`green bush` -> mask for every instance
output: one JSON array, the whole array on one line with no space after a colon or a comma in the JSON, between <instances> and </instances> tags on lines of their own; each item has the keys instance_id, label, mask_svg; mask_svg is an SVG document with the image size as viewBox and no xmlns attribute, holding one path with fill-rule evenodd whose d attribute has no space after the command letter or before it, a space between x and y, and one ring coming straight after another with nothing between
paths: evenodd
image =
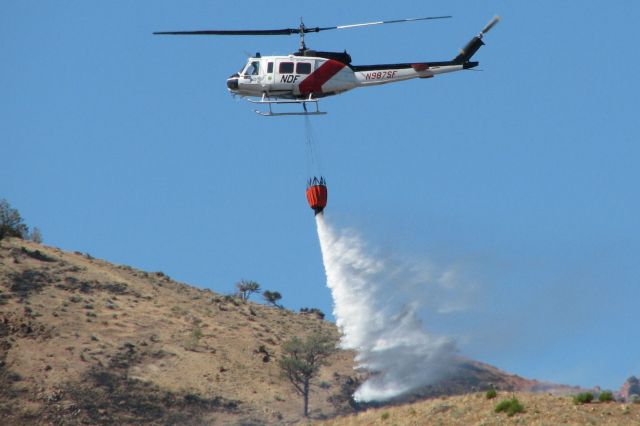
<instances>
[{"instance_id":1,"label":"green bush","mask_svg":"<svg viewBox=\"0 0 640 426\"><path fill-rule=\"evenodd\" d=\"M574 396L573 399L574 404L578 405L591 403L594 398L593 393L589 392L584 392Z\"/></svg>"},{"instance_id":2,"label":"green bush","mask_svg":"<svg viewBox=\"0 0 640 426\"><path fill-rule=\"evenodd\" d=\"M4 199L0 199L0 240L6 237L16 237L22 239L26 239L29 234L29 230L26 224L24 224L19 212L15 209Z\"/></svg>"},{"instance_id":3,"label":"green bush","mask_svg":"<svg viewBox=\"0 0 640 426\"><path fill-rule=\"evenodd\" d=\"M275 291L266 290L262 293L264 298L269 304L271 304L276 307L280 307L282 306L277 303L281 298L282 300L282 296L279 292Z\"/></svg>"},{"instance_id":4,"label":"green bush","mask_svg":"<svg viewBox=\"0 0 640 426\"><path fill-rule=\"evenodd\" d=\"M315 314L317 318L321 320L324 319L325 315L321 310L317 308L312 308L304 307L299 309L300 313L307 314Z\"/></svg>"},{"instance_id":5,"label":"green bush","mask_svg":"<svg viewBox=\"0 0 640 426\"><path fill-rule=\"evenodd\" d=\"M601 392L598 398L600 402L609 402L614 401L614 396L612 391L607 391L609 390Z\"/></svg>"},{"instance_id":6,"label":"green bush","mask_svg":"<svg viewBox=\"0 0 640 426\"><path fill-rule=\"evenodd\" d=\"M186 340L184 346L185 349L191 351L196 351L200 343L200 339L202 338L203 334L201 328L197 325L195 325L191 332L189 336Z\"/></svg>"},{"instance_id":7,"label":"green bush","mask_svg":"<svg viewBox=\"0 0 640 426\"><path fill-rule=\"evenodd\" d=\"M492 388L492 389L487 390L485 394L486 399L492 399L497 397L497 393L495 389Z\"/></svg>"},{"instance_id":8,"label":"green bush","mask_svg":"<svg viewBox=\"0 0 640 426\"><path fill-rule=\"evenodd\" d=\"M524 406L520 403L516 397L506 400L501 401L495 408L495 412L498 413L502 412L506 412L509 417L510 417L518 413L524 412Z\"/></svg>"}]
</instances>

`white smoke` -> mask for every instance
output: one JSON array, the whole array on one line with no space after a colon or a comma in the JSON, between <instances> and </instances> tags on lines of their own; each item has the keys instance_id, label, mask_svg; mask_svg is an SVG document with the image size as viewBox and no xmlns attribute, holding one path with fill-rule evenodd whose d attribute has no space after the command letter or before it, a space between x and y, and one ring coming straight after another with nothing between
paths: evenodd
<instances>
[{"instance_id":1,"label":"white smoke","mask_svg":"<svg viewBox=\"0 0 640 426\"><path fill-rule=\"evenodd\" d=\"M416 276L417 271L402 270L368 254L362 241L357 235L348 232L338 233L326 223L322 213L316 216L319 237L328 286L331 290L334 302L334 313L337 325L343 334L340 344L342 348L356 351L357 368L373 373L353 395L357 401L387 400L412 390L435 382L451 371L455 364L456 345L452 339L435 336L425 330L418 316L419 298L407 292L407 280L418 281L425 278L424 271L420 271L422 276ZM451 285L451 271L442 275L442 285Z\"/></svg>"}]
</instances>

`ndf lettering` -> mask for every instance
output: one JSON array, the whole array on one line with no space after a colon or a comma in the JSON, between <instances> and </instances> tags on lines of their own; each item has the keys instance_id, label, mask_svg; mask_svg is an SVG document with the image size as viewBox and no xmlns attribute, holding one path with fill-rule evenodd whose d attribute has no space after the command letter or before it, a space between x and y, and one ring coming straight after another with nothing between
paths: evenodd
<instances>
[{"instance_id":1,"label":"ndf lettering","mask_svg":"<svg viewBox=\"0 0 640 426\"><path fill-rule=\"evenodd\" d=\"M297 80L299 76L297 75L282 75L281 78L280 82L283 83L295 83Z\"/></svg>"}]
</instances>

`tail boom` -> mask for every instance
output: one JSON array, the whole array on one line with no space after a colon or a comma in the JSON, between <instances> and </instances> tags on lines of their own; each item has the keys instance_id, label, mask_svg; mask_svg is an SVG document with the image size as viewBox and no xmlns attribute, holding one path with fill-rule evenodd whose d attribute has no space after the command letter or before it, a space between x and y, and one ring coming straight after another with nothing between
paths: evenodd
<instances>
[{"instance_id":1,"label":"tail boom","mask_svg":"<svg viewBox=\"0 0 640 426\"><path fill-rule=\"evenodd\" d=\"M494 16L487 25L483 28L479 34L473 37L453 60L440 62L402 63L404 64L387 64L356 66L350 66L355 76L358 86L378 85L415 78L430 78L436 75L469 69L478 66L479 62L470 60L480 48L485 44L482 39L487 32L497 24L500 20L500 16Z\"/></svg>"},{"instance_id":2,"label":"tail boom","mask_svg":"<svg viewBox=\"0 0 640 426\"><path fill-rule=\"evenodd\" d=\"M378 85L407 80L415 78L431 78L436 75L446 73L458 71L468 68L467 64L463 64L452 61L446 61L444 62L430 62L393 64L363 65L365 66L351 66L359 86L365 86Z\"/></svg>"}]
</instances>

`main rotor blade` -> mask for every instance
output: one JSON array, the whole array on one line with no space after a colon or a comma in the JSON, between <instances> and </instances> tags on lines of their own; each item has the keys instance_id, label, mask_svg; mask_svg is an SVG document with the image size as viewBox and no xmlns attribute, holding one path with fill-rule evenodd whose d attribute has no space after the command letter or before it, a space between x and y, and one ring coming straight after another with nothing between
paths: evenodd
<instances>
[{"instance_id":1,"label":"main rotor blade","mask_svg":"<svg viewBox=\"0 0 640 426\"><path fill-rule=\"evenodd\" d=\"M428 20L442 19L453 18L449 15L447 16L440 16L428 17L412 18L393 20L381 21L344 25L335 26L331 27L324 27L312 29L309 30L321 31L335 29L345 29L376 25L396 23L411 22L415 21Z\"/></svg>"},{"instance_id":2,"label":"main rotor blade","mask_svg":"<svg viewBox=\"0 0 640 426\"><path fill-rule=\"evenodd\" d=\"M211 30L189 31L176 31L154 32L153 35L230 35L234 36L243 35L288 35L301 33L299 28L288 28L286 29L262 30Z\"/></svg>"},{"instance_id":3,"label":"main rotor blade","mask_svg":"<svg viewBox=\"0 0 640 426\"><path fill-rule=\"evenodd\" d=\"M305 33L310 33L328 30L339 29L345 29L385 24L409 22L425 20L430 20L451 18L453 16L436 16L434 17L424 17L382 21L326 27L307 27L302 25L298 28L293 28L266 30L209 30L187 31L172 31L154 32L153 35L226 35L237 36L248 35L252 36L271 35L287 35Z\"/></svg>"}]
</instances>

